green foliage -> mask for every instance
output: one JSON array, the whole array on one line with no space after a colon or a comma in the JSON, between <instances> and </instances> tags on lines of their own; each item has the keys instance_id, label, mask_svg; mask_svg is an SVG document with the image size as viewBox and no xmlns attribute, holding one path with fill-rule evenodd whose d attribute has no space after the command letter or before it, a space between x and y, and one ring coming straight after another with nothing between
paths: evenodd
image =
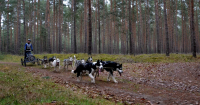
<instances>
[{"instance_id":1,"label":"green foliage","mask_svg":"<svg viewBox=\"0 0 200 105\"><path fill-rule=\"evenodd\" d=\"M93 105L100 103L103 104L115 104L111 102L103 99L98 98L92 99L87 97L87 95L83 95L82 93L75 93L69 89L61 85L55 84L52 80L48 79L44 79L36 76L31 75L31 73L24 72L24 70L20 68L12 66L13 67L11 67L7 65L0 65L0 86L1 90L0 97L0 104L3 105L13 105L36 104L45 104L53 102L51 101L56 101L56 104L64 104Z\"/></svg>"}]
</instances>

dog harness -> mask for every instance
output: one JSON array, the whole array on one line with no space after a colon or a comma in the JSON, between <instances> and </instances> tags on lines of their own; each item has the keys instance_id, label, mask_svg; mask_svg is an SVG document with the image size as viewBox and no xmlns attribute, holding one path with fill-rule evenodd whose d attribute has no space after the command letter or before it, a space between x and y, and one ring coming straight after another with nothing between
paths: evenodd
<instances>
[{"instance_id":1,"label":"dog harness","mask_svg":"<svg viewBox=\"0 0 200 105\"><path fill-rule=\"evenodd\" d=\"M31 46L33 45L26 43L26 51L31 51Z\"/></svg>"}]
</instances>

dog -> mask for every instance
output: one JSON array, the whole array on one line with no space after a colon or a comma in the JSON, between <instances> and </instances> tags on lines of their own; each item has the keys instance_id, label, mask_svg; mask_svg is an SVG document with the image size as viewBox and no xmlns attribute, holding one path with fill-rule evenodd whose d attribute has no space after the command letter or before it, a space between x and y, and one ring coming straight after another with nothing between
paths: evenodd
<instances>
[{"instance_id":1,"label":"dog","mask_svg":"<svg viewBox=\"0 0 200 105\"><path fill-rule=\"evenodd\" d=\"M110 76L111 76L114 82L117 83L118 83L115 78L113 74L114 71L118 71L118 72L120 75L120 77L123 72L122 68L122 64L116 63L117 62L107 61L101 61L103 60L99 61L103 64L103 69L107 71L108 73L109 71L109 74L107 78L108 81L110 81Z\"/></svg>"},{"instance_id":2,"label":"dog","mask_svg":"<svg viewBox=\"0 0 200 105\"><path fill-rule=\"evenodd\" d=\"M84 59L80 59L82 60L76 60L74 67L76 67L81 64L85 64L86 63Z\"/></svg>"},{"instance_id":3,"label":"dog","mask_svg":"<svg viewBox=\"0 0 200 105\"><path fill-rule=\"evenodd\" d=\"M97 74L99 77L99 72L102 72L103 70L103 63L98 60L97 61L97 62L93 62L93 65L96 65L96 69L94 69L94 73L93 76L94 74L96 79ZM100 63L97 63L98 61Z\"/></svg>"},{"instance_id":4,"label":"dog","mask_svg":"<svg viewBox=\"0 0 200 105\"><path fill-rule=\"evenodd\" d=\"M88 58L86 62L87 63L92 63L93 59L92 60L92 56Z\"/></svg>"},{"instance_id":5,"label":"dog","mask_svg":"<svg viewBox=\"0 0 200 105\"><path fill-rule=\"evenodd\" d=\"M71 68L75 68L73 66L73 58L71 57L68 58L70 59L65 59L63 60L64 70L66 65L67 66L66 70L68 70L68 66L71 65L73 67Z\"/></svg>"},{"instance_id":6,"label":"dog","mask_svg":"<svg viewBox=\"0 0 200 105\"><path fill-rule=\"evenodd\" d=\"M51 59L50 57L48 61L49 62L49 66L53 67L51 66L53 65L51 65L54 60L56 60L56 57L54 55Z\"/></svg>"},{"instance_id":7,"label":"dog","mask_svg":"<svg viewBox=\"0 0 200 105\"><path fill-rule=\"evenodd\" d=\"M60 59L56 58L53 62L50 62L52 66L53 66L55 71L57 71L56 68L57 67L58 67L60 71Z\"/></svg>"},{"instance_id":8,"label":"dog","mask_svg":"<svg viewBox=\"0 0 200 105\"><path fill-rule=\"evenodd\" d=\"M76 67L80 64L82 63L82 64L86 63L84 59L78 60L77 61L75 54L74 57L74 67Z\"/></svg>"},{"instance_id":9,"label":"dog","mask_svg":"<svg viewBox=\"0 0 200 105\"><path fill-rule=\"evenodd\" d=\"M42 60L41 59L41 64L45 67L43 68L47 68L47 65L49 61L48 62L47 56L44 56Z\"/></svg>"},{"instance_id":10,"label":"dog","mask_svg":"<svg viewBox=\"0 0 200 105\"><path fill-rule=\"evenodd\" d=\"M95 83L95 79L93 75L91 74L93 74L95 69L97 69L98 66L100 66L100 61L98 60L97 62L93 64L94 63L91 63L79 64L76 69L71 71L71 73L77 73L77 78L81 77L80 78L80 79L77 80L80 81L82 80L82 76L81 76L84 71L88 72L89 76L91 79L91 83Z\"/></svg>"}]
</instances>

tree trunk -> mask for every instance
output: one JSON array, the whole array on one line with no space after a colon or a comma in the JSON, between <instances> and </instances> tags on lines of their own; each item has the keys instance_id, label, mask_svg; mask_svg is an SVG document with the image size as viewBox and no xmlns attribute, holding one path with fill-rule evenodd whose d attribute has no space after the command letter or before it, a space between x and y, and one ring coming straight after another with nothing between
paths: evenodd
<instances>
[{"instance_id":1,"label":"tree trunk","mask_svg":"<svg viewBox=\"0 0 200 105\"><path fill-rule=\"evenodd\" d=\"M166 39L166 56L169 56L169 43L168 30L167 18L166 7L166 0L164 2L164 15L165 21L165 25Z\"/></svg>"},{"instance_id":2,"label":"tree trunk","mask_svg":"<svg viewBox=\"0 0 200 105\"><path fill-rule=\"evenodd\" d=\"M132 24L133 28L132 33L133 34L132 37L133 50L134 56L136 53L135 49L136 47L136 38L137 34L135 33L137 33L136 28L136 20L135 7L136 7L133 2L132 12L133 10L132 17L133 15L132 20L133 23ZM135 0L132 1L134 2Z\"/></svg>"},{"instance_id":3,"label":"tree trunk","mask_svg":"<svg viewBox=\"0 0 200 105\"><path fill-rule=\"evenodd\" d=\"M84 28L85 40L84 53L87 53L87 0L84 0Z\"/></svg>"},{"instance_id":4,"label":"tree trunk","mask_svg":"<svg viewBox=\"0 0 200 105\"><path fill-rule=\"evenodd\" d=\"M103 0L103 17L102 21L103 25L103 30L102 43L102 52L105 53L105 41L106 43L105 39L106 35L105 37L105 23L106 25L105 21L105 17L106 19L105 14L105 10L106 12L105 5L105 0Z\"/></svg>"},{"instance_id":5,"label":"tree trunk","mask_svg":"<svg viewBox=\"0 0 200 105\"><path fill-rule=\"evenodd\" d=\"M21 54L20 50L21 48L21 29L20 31L21 27L20 29L21 25L20 16L21 12L20 14L21 8L21 0L18 0L18 7L17 11L19 12L17 12L18 16L17 14L18 18L17 16L18 29L18 54ZM12 34L11 33L11 35L12 35Z\"/></svg>"},{"instance_id":6,"label":"tree trunk","mask_svg":"<svg viewBox=\"0 0 200 105\"><path fill-rule=\"evenodd\" d=\"M76 0L74 0L74 11L73 15L74 19L74 28L73 26L74 30L74 51L75 55L77 52L76 39Z\"/></svg>"},{"instance_id":7,"label":"tree trunk","mask_svg":"<svg viewBox=\"0 0 200 105\"><path fill-rule=\"evenodd\" d=\"M2 45L1 36L2 38L1 30L2 26L1 28L1 19L2 11L0 9L0 54L2 51ZM0 3L0 7L2 5L1 1Z\"/></svg>"},{"instance_id":8,"label":"tree trunk","mask_svg":"<svg viewBox=\"0 0 200 105\"><path fill-rule=\"evenodd\" d=\"M131 0L129 0L129 38L130 44L129 42L130 46L130 54L133 54L133 49L134 47L132 45L132 26L131 21L132 23L131 18Z\"/></svg>"},{"instance_id":9,"label":"tree trunk","mask_svg":"<svg viewBox=\"0 0 200 105\"><path fill-rule=\"evenodd\" d=\"M198 54L199 50L199 32L198 28L199 30L198 22L199 24L198 17L198 12L197 14L198 9L196 8L195 12L196 10L196 19L195 23L196 29L195 27L195 32L196 36L195 34L196 38L196 47L197 51L196 51ZM198 4L198 3L197 2L197 4Z\"/></svg>"},{"instance_id":10,"label":"tree trunk","mask_svg":"<svg viewBox=\"0 0 200 105\"><path fill-rule=\"evenodd\" d=\"M25 11L25 0L23 0L23 16L24 14L23 19L24 30L23 35L23 43L25 41L26 43L26 20L25 16L26 18Z\"/></svg>"},{"instance_id":11,"label":"tree trunk","mask_svg":"<svg viewBox=\"0 0 200 105\"><path fill-rule=\"evenodd\" d=\"M177 55L178 53L178 48L179 50L178 45L178 40L179 42L178 37L178 26L177 28L178 24L177 19L178 9L177 11L178 7L178 2L179 1L175 0L176 2L176 6L175 19L175 27L174 25L175 29L176 39L176 44L175 51Z\"/></svg>"},{"instance_id":12,"label":"tree trunk","mask_svg":"<svg viewBox=\"0 0 200 105\"><path fill-rule=\"evenodd\" d=\"M113 47L112 42L112 33L113 35L112 30L113 32L112 25L112 14L110 16L110 22L109 27L110 25L109 30L110 28L109 35L109 54L112 54L112 45ZM110 9L110 13L112 13L112 9L113 9L112 6L113 8L112 3L113 0L110 0L110 5L111 5Z\"/></svg>"},{"instance_id":13,"label":"tree trunk","mask_svg":"<svg viewBox=\"0 0 200 105\"><path fill-rule=\"evenodd\" d=\"M36 48L36 53L40 53L40 48L39 50L40 46L39 48L40 44L39 35L40 35L39 31L39 27L40 13L40 0L38 0L38 3L37 7L38 5L37 10L37 22L36 35L37 40L36 41L37 45L36 43L36 47L35 50Z\"/></svg>"},{"instance_id":14,"label":"tree trunk","mask_svg":"<svg viewBox=\"0 0 200 105\"><path fill-rule=\"evenodd\" d=\"M93 33L94 37L92 38L94 38L93 42L92 46L93 44L92 48L93 46L93 52L96 53L97 53L97 13L98 11L97 0L94 2L96 2L95 11L95 17L94 21L95 27L93 30L94 30L94 35Z\"/></svg>"},{"instance_id":15,"label":"tree trunk","mask_svg":"<svg viewBox=\"0 0 200 105\"><path fill-rule=\"evenodd\" d=\"M89 12L88 19L89 23L88 21L89 27L89 40L88 51L88 55L91 55L92 53L92 24L91 20L92 22L91 18L92 20L91 15L91 0L88 0L88 2Z\"/></svg>"},{"instance_id":16,"label":"tree trunk","mask_svg":"<svg viewBox=\"0 0 200 105\"><path fill-rule=\"evenodd\" d=\"M35 38L36 28L36 23L35 25L36 21L36 0L34 0L34 4L33 2L34 8L33 13L34 11L33 20L33 29L34 27L33 32L33 37L32 42L34 50L36 47L35 48L36 44Z\"/></svg>"},{"instance_id":17,"label":"tree trunk","mask_svg":"<svg viewBox=\"0 0 200 105\"><path fill-rule=\"evenodd\" d=\"M157 53L161 53L160 47L160 43L159 30L159 23L158 10L158 1L157 0L153 1L155 2L155 10L156 22L156 26L157 40Z\"/></svg>"},{"instance_id":18,"label":"tree trunk","mask_svg":"<svg viewBox=\"0 0 200 105\"><path fill-rule=\"evenodd\" d=\"M195 1L191 0L191 7L190 11L191 9L190 13L191 11L190 15L190 19L191 17L190 21L190 25L191 39L191 48L193 55L193 57L197 58L196 57L196 47L195 34L194 20L194 2Z\"/></svg>"},{"instance_id":19,"label":"tree trunk","mask_svg":"<svg viewBox=\"0 0 200 105\"><path fill-rule=\"evenodd\" d=\"M149 30L150 26L150 21L149 23L150 15L149 4L149 0L147 0L146 9L147 7L146 12L146 19L147 17L146 22L146 46L145 44L146 48L146 54L150 53L149 52L150 46L149 44L151 44L149 42L150 38L149 40L150 34Z\"/></svg>"},{"instance_id":20,"label":"tree trunk","mask_svg":"<svg viewBox=\"0 0 200 105\"><path fill-rule=\"evenodd\" d=\"M83 51L83 46L82 44L83 40L82 42L83 38L82 32L83 26L83 17L82 19L83 15L83 12L81 12L80 23L80 48L79 46L80 50L78 51L82 53Z\"/></svg>"},{"instance_id":21,"label":"tree trunk","mask_svg":"<svg viewBox=\"0 0 200 105\"><path fill-rule=\"evenodd\" d=\"M140 23L138 24L140 24L139 28L140 28L139 41L139 47L140 53L143 53L143 47L141 46L143 46L142 42L143 34L143 25L142 27L143 23L143 19L141 18L143 18L142 13L142 8L141 4L142 0L140 0L139 3L140 11L139 9L140 15L140 21L139 19Z\"/></svg>"},{"instance_id":22,"label":"tree trunk","mask_svg":"<svg viewBox=\"0 0 200 105\"><path fill-rule=\"evenodd\" d=\"M50 4L49 0L47 0L46 5L46 22L47 36L47 49L49 53L51 53L51 49L50 38Z\"/></svg>"},{"instance_id":23,"label":"tree trunk","mask_svg":"<svg viewBox=\"0 0 200 105\"><path fill-rule=\"evenodd\" d=\"M62 21L61 22L62 18L61 20L62 14L61 10L62 6L62 2L63 4L62 0L59 0L59 2L58 11L59 11L58 14L59 12L58 17L59 15L58 20L58 41L59 39L58 46L58 52L61 53L62 51L62 36L61 27L62 23L61 25Z\"/></svg>"},{"instance_id":24,"label":"tree trunk","mask_svg":"<svg viewBox=\"0 0 200 105\"><path fill-rule=\"evenodd\" d=\"M9 12L7 12L7 37L6 50L7 53L10 53L10 45L9 47L10 42L9 35L10 37L9 32L10 27L9 18ZM7 11L9 11L9 0L7 2Z\"/></svg>"},{"instance_id":25,"label":"tree trunk","mask_svg":"<svg viewBox=\"0 0 200 105\"><path fill-rule=\"evenodd\" d=\"M98 29L99 43L99 47L98 50L100 55L101 51L101 37L100 34L101 36L100 31L101 33L100 26L100 7L99 0L98 1Z\"/></svg>"}]
</instances>

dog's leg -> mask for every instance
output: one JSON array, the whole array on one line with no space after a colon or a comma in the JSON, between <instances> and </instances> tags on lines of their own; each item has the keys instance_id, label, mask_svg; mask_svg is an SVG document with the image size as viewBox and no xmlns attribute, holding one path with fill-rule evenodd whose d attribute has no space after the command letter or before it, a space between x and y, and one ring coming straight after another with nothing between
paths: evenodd
<instances>
[{"instance_id":1,"label":"dog's leg","mask_svg":"<svg viewBox=\"0 0 200 105\"><path fill-rule=\"evenodd\" d=\"M60 64L59 62L59 64L59 72L61 67Z\"/></svg>"},{"instance_id":2,"label":"dog's leg","mask_svg":"<svg viewBox=\"0 0 200 105\"><path fill-rule=\"evenodd\" d=\"M56 71L56 66L54 66L54 71Z\"/></svg>"},{"instance_id":3,"label":"dog's leg","mask_svg":"<svg viewBox=\"0 0 200 105\"><path fill-rule=\"evenodd\" d=\"M110 81L110 77L111 73L109 71L109 74L107 78L107 81Z\"/></svg>"},{"instance_id":4,"label":"dog's leg","mask_svg":"<svg viewBox=\"0 0 200 105\"><path fill-rule=\"evenodd\" d=\"M66 64L67 68L66 66L66 72L68 69L68 64Z\"/></svg>"},{"instance_id":5,"label":"dog's leg","mask_svg":"<svg viewBox=\"0 0 200 105\"><path fill-rule=\"evenodd\" d=\"M90 72L89 76L92 80L90 81L93 83L95 83L95 79L93 75L92 75L94 71L92 68L91 74Z\"/></svg>"},{"instance_id":6,"label":"dog's leg","mask_svg":"<svg viewBox=\"0 0 200 105\"><path fill-rule=\"evenodd\" d=\"M81 73L79 72L77 72L77 81L80 82L81 80Z\"/></svg>"},{"instance_id":7,"label":"dog's leg","mask_svg":"<svg viewBox=\"0 0 200 105\"><path fill-rule=\"evenodd\" d=\"M80 73L80 81L82 81L82 73Z\"/></svg>"},{"instance_id":8,"label":"dog's leg","mask_svg":"<svg viewBox=\"0 0 200 105\"><path fill-rule=\"evenodd\" d=\"M64 70L66 65L65 62L63 62Z\"/></svg>"},{"instance_id":9,"label":"dog's leg","mask_svg":"<svg viewBox=\"0 0 200 105\"><path fill-rule=\"evenodd\" d=\"M71 66L73 70L74 68L73 63Z\"/></svg>"},{"instance_id":10,"label":"dog's leg","mask_svg":"<svg viewBox=\"0 0 200 105\"><path fill-rule=\"evenodd\" d=\"M91 79L91 83L95 83L95 80L93 76L92 77L92 73L90 73L89 76L92 80Z\"/></svg>"},{"instance_id":11,"label":"dog's leg","mask_svg":"<svg viewBox=\"0 0 200 105\"><path fill-rule=\"evenodd\" d=\"M115 78L113 74L113 72L111 72L111 76L114 82L117 83L118 83Z\"/></svg>"},{"instance_id":12,"label":"dog's leg","mask_svg":"<svg viewBox=\"0 0 200 105\"><path fill-rule=\"evenodd\" d=\"M44 65L44 68L46 68L46 62Z\"/></svg>"}]
</instances>

